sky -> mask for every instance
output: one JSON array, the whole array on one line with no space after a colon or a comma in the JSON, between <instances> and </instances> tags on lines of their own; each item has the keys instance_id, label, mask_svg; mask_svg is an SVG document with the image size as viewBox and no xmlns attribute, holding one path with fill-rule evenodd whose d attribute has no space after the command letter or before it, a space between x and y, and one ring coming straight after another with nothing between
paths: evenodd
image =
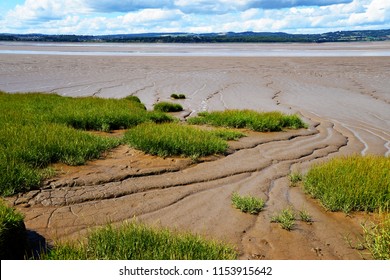
<instances>
[{"instance_id":1,"label":"sky","mask_svg":"<svg viewBox=\"0 0 390 280\"><path fill-rule=\"evenodd\" d=\"M0 33L14 33L25 34L32 33L94 35L134 33L165 32L188 32L193 33L226 32L230 31L237 32L249 31L262 32L311 33L320 33L347 30L390 29L390 0L231 0L83 0L0 0Z\"/></svg>"}]
</instances>

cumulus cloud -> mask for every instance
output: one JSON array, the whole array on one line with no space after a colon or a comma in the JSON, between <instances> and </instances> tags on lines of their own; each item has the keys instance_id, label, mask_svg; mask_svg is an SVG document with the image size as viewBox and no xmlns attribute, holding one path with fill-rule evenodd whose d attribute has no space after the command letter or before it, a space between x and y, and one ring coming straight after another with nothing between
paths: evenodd
<instances>
[{"instance_id":1,"label":"cumulus cloud","mask_svg":"<svg viewBox=\"0 0 390 280\"><path fill-rule=\"evenodd\" d=\"M179 9L185 13L193 13L208 14L212 13L216 14L220 14L237 11L244 11L252 8L273 9L287 8L301 6L324 6L351 2L354 0L319 0L315 1L311 0L234 0L120 0L84 0L84 4L95 11L100 12L120 12L125 13L145 9Z\"/></svg>"},{"instance_id":2,"label":"cumulus cloud","mask_svg":"<svg viewBox=\"0 0 390 280\"><path fill-rule=\"evenodd\" d=\"M252 1L247 1L249 6L253 8L272 9L276 9L296 7L303 6L327 6L337 4L343 4L350 3L354 0L254 0Z\"/></svg>"},{"instance_id":3,"label":"cumulus cloud","mask_svg":"<svg viewBox=\"0 0 390 280\"><path fill-rule=\"evenodd\" d=\"M217 0L213 1L205 0L174 0L174 5L179 9L186 13L205 14L223 14L231 12L243 11L248 9L248 1L244 0L240 1L228 0Z\"/></svg>"},{"instance_id":4,"label":"cumulus cloud","mask_svg":"<svg viewBox=\"0 0 390 280\"><path fill-rule=\"evenodd\" d=\"M129 13L122 17L124 23L131 24L144 23L161 22L165 22L177 20L180 20L182 14L180 11L176 10L151 9L144 9L144 10L134 13Z\"/></svg>"},{"instance_id":5,"label":"cumulus cloud","mask_svg":"<svg viewBox=\"0 0 390 280\"><path fill-rule=\"evenodd\" d=\"M86 10L84 7L83 0L60 1L42 0L26 0L23 5L17 5L15 9L10 11L7 16L10 18L15 18L21 21L46 21L64 18L70 13L79 13Z\"/></svg>"},{"instance_id":6,"label":"cumulus cloud","mask_svg":"<svg viewBox=\"0 0 390 280\"><path fill-rule=\"evenodd\" d=\"M125 13L139 10L143 9L164 8L172 8L174 0L114 0L84 0L86 6L98 12L120 12Z\"/></svg>"},{"instance_id":7,"label":"cumulus cloud","mask_svg":"<svg viewBox=\"0 0 390 280\"><path fill-rule=\"evenodd\" d=\"M160 32L196 32L257 31L280 31L294 33L317 33L347 29L352 30L362 28L390 28L390 0L384 0L268 0L124 0L28 0L7 13L0 20L0 32L30 33L34 32L45 33L104 34L127 33Z\"/></svg>"},{"instance_id":8,"label":"cumulus cloud","mask_svg":"<svg viewBox=\"0 0 390 280\"><path fill-rule=\"evenodd\" d=\"M355 25L359 24L362 25L374 23L382 23L390 21L390 1L386 0L374 0L369 2L371 3L367 3L366 9L361 9L360 12L356 12L351 14L350 15L347 22L350 25Z\"/></svg>"}]
</instances>

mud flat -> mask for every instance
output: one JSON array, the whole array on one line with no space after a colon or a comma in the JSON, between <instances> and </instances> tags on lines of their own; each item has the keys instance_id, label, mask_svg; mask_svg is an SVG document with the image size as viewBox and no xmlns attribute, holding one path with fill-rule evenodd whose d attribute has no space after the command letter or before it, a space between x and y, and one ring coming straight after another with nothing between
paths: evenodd
<instances>
[{"instance_id":1,"label":"mud flat","mask_svg":"<svg viewBox=\"0 0 390 280\"><path fill-rule=\"evenodd\" d=\"M123 97L136 94L149 109L158 101L169 100L172 93L184 93L188 98L180 101L189 116L201 111L232 109L276 110L300 114L309 125L308 129L270 133L247 132L248 136L230 144L232 153L225 157L215 157L196 164L187 159L175 158L156 158L122 146L110 152L106 157L79 168L57 166L60 175L46 182L44 189L9 198L25 215L27 227L48 239L77 238L89 228L111 222L116 223L135 218L150 224L199 233L209 238L218 238L235 244L239 250L241 259L361 259L359 252L351 248L345 239L354 238L361 233L360 222L370 217L366 214L327 213L316 201L306 196L299 187L289 187L288 175L293 171L305 172L312 164L337 156L357 153L390 155L390 57L361 56L289 57L144 56L108 56L0 54L0 89L7 91L34 91L55 92L67 96ZM290 233L271 221L273 214L289 206L297 210L307 209L313 219L313 223L298 222ZM235 191L260 197L267 201L265 209L257 216L242 213L231 206L230 196Z\"/></svg>"}]
</instances>

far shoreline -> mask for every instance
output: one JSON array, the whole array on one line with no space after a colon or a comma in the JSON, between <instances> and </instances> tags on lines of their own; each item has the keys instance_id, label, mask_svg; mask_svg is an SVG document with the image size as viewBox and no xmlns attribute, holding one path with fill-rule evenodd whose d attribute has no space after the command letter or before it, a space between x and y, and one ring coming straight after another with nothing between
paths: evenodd
<instances>
[{"instance_id":1,"label":"far shoreline","mask_svg":"<svg viewBox=\"0 0 390 280\"><path fill-rule=\"evenodd\" d=\"M0 41L0 55L55 55L86 56L96 56L163 57L281 57L279 58L288 57L390 57L390 41L330 43L111 43L107 42L99 43L90 43L82 42L78 43L60 42L16 42Z\"/></svg>"}]
</instances>

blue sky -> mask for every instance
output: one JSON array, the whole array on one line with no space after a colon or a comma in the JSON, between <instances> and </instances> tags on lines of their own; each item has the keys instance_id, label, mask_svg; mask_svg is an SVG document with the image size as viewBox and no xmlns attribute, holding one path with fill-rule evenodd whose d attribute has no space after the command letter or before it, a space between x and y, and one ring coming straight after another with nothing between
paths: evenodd
<instances>
[{"instance_id":1,"label":"blue sky","mask_svg":"<svg viewBox=\"0 0 390 280\"><path fill-rule=\"evenodd\" d=\"M57 34L89 34L93 35L102 34L159 32L189 32L198 33L209 32L246 31L302 33L319 33L342 30L375 29L390 29L390 0L231 0L84 0L0 0L0 33L34 33Z\"/></svg>"}]
</instances>

